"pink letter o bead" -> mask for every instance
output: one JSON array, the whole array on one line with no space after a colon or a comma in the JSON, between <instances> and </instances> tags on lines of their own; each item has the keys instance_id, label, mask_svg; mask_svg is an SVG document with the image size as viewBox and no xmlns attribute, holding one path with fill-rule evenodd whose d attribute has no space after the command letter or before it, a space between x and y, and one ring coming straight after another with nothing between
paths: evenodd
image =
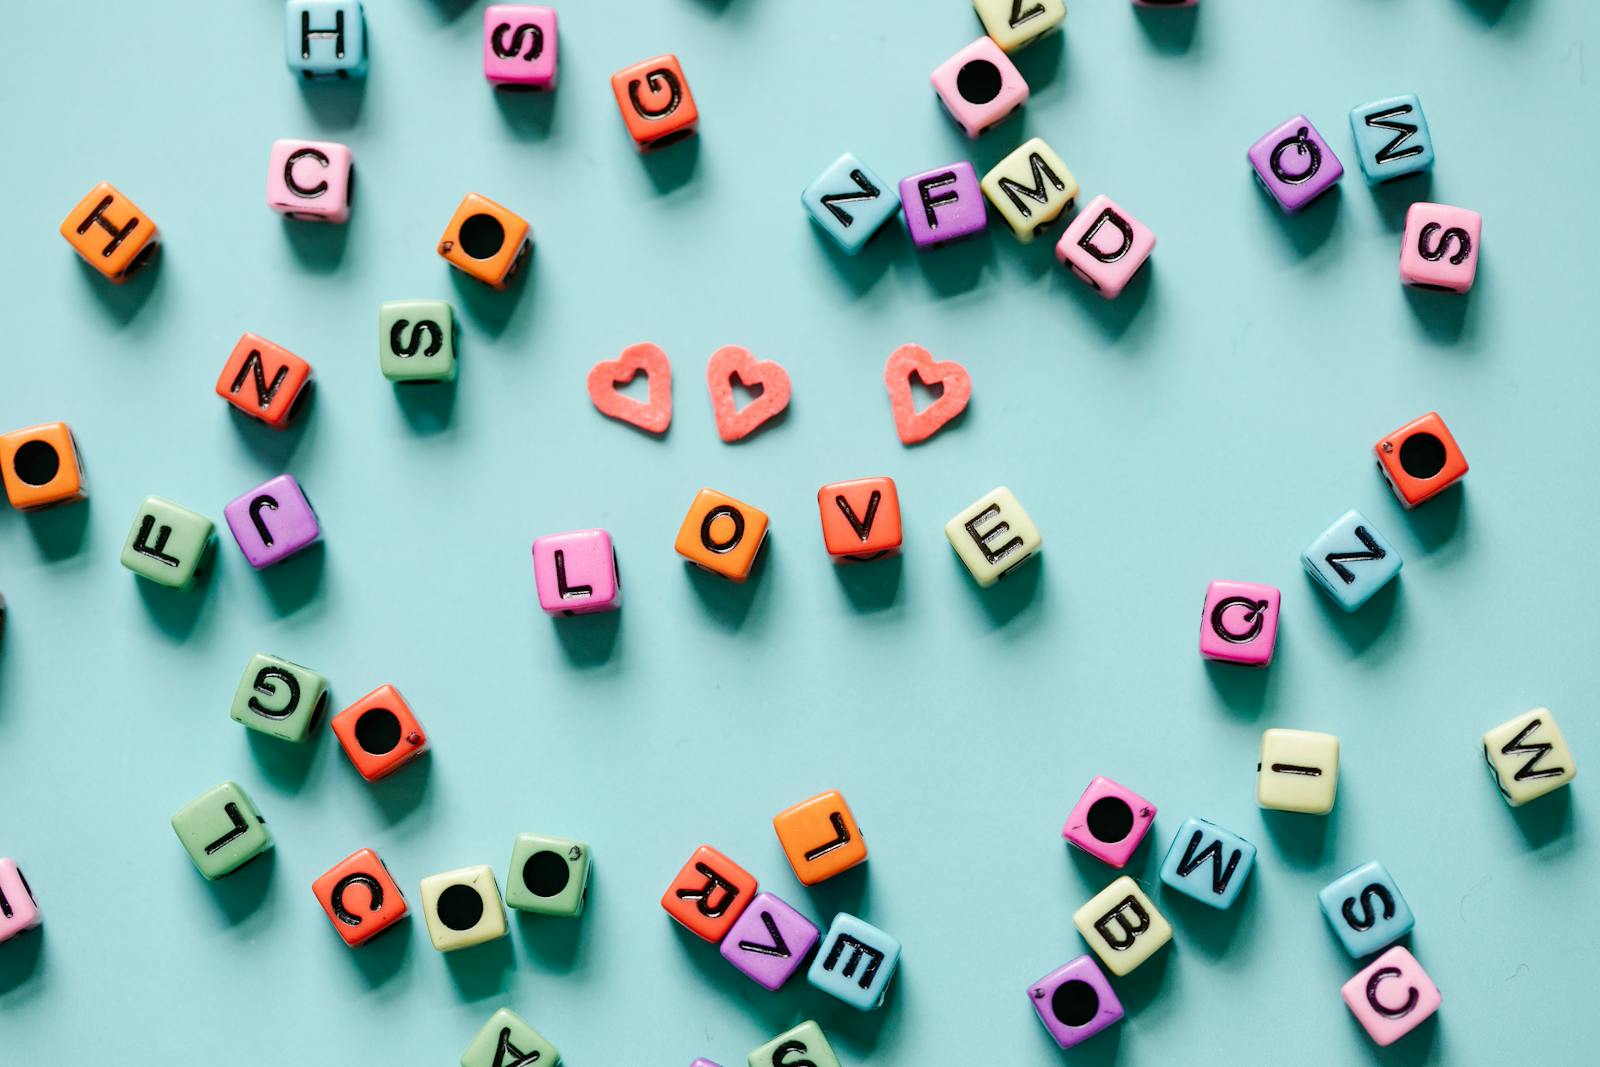
<instances>
[{"instance_id":1,"label":"pink letter o bead","mask_svg":"<svg viewBox=\"0 0 1600 1067\"><path fill-rule=\"evenodd\" d=\"M258 570L277 563L315 543L321 536L319 521L307 497L292 476L285 474L273 478L224 506L225 521L250 565Z\"/></svg>"},{"instance_id":2,"label":"pink letter o bead","mask_svg":"<svg viewBox=\"0 0 1600 1067\"><path fill-rule=\"evenodd\" d=\"M1271 586L1237 581L1212 581L1207 588L1200 627L1200 652L1207 659L1258 666L1269 664L1274 652L1281 596L1279 590Z\"/></svg>"},{"instance_id":3,"label":"pink letter o bead","mask_svg":"<svg viewBox=\"0 0 1600 1067\"><path fill-rule=\"evenodd\" d=\"M1056 258L1082 280L1108 299L1117 297L1148 259L1156 243L1155 234L1136 218L1122 209L1108 197L1102 195L1094 198L1070 223L1056 247Z\"/></svg>"},{"instance_id":4,"label":"pink letter o bead","mask_svg":"<svg viewBox=\"0 0 1600 1067\"><path fill-rule=\"evenodd\" d=\"M609 533L598 528L544 536L534 540L532 548L536 587L541 608L549 614L570 616L614 610L620 606L620 582L613 545Z\"/></svg>"},{"instance_id":5,"label":"pink letter o bead","mask_svg":"<svg viewBox=\"0 0 1600 1067\"><path fill-rule=\"evenodd\" d=\"M38 907L32 895L31 890L14 860L0 857L0 900L5 906L0 909L0 942L8 941L22 932L40 925L41 919Z\"/></svg>"},{"instance_id":6,"label":"pink letter o bead","mask_svg":"<svg viewBox=\"0 0 1600 1067\"><path fill-rule=\"evenodd\" d=\"M930 82L951 115L971 138L976 138L1024 103L1029 95L1028 85L1013 63L990 37L984 36L963 48L933 71Z\"/></svg>"},{"instance_id":7,"label":"pink letter o bead","mask_svg":"<svg viewBox=\"0 0 1600 1067\"><path fill-rule=\"evenodd\" d=\"M1418 202L1412 204L1407 213L1400 260L1400 276L1407 285L1463 293L1468 291L1474 283L1480 248L1481 215L1475 211L1446 205Z\"/></svg>"},{"instance_id":8,"label":"pink letter o bead","mask_svg":"<svg viewBox=\"0 0 1600 1067\"><path fill-rule=\"evenodd\" d=\"M557 77L557 12L551 8L524 4L493 4L486 9L484 20L484 70L487 80L497 86L515 89L548 90L555 88Z\"/></svg>"},{"instance_id":9,"label":"pink letter o bead","mask_svg":"<svg viewBox=\"0 0 1600 1067\"><path fill-rule=\"evenodd\" d=\"M1069 815L1061 834L1068 842L1119 870L1125 866L1153 823L1157 810L1153 804L1126 787L1108 778L1098 776L1092 780Z\"/></svg>"},{"instance_id":10,"label":"pink letter o bead","mask_svg":"<svg viewBox=\"0 0 1600 1067\"><path fill-rule=\"evenodd\" d=\"M269 163L267 198L270 208L289 218L336 223L347 222L349 215L353 158L349 148L341 143L283 139L273 142Z\"/></svg>"},{"instance_id":11,"label":"pink letter o bead","mask_svg":"<svg viewBox=\"0 0 1600 1067\"><path fill-rule=\"evenodd\" d=\"M1438 1010L1442 1000L1440 992L1418 962L1406 948L1397 945L1388 950L1343 985L1341 995L1350 1010L1378 1046L1388 1046L1413 1029Z\"/></svg>"}]
</instances>

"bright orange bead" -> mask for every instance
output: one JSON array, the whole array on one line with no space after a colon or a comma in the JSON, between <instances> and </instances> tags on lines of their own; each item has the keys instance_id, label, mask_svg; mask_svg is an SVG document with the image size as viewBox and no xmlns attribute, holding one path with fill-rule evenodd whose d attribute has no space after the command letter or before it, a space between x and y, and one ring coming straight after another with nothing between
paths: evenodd
<instances>
[{"instance_id":1,"label":"bright orange bead","mask_svg":"<svg viewBox=\"0 0 1600 1067\"><path fill-rule=\"evenodd\" d=\"M79 255L105 277L118 284L149 260L159 246L159 232L153 221L109 183L102 182L94 187L73 209L61 224L59 231Z\"/></svg>"},{"instance_id":2,"label":"bright orange bead","mask_svg":"<svg viewBox=\"0 0 1600 1067\"><path fill-rule=\"evenodd\" d=\"M469 193L457 209L438 244L438 252L453 266L474 278L497 289L505 290L531 250L531 228L525 219L503 206L476 193Z\"/></svg>"},{"instance_id":3,"label":"bright orange bead","mask_svg":"<svg viewBox=\"0 0 1600 1067\"><path fill-rule=\"evenodd\" d=\"M676 551L692 563L736 582L746 582L768 532L768 515L757 508L710 489L702 489L697 493L678 533L675 544Z\"/></svg>"},{"instance_id":4,"label":"bright orange bead","mask_svg":"<svg viewBox=\"0 0 1600 1067\"><path fill-rule=\"evenodd\" d=\"M899 549L902 542L901 516L895 483L888 477L873 477L824 485L818 492L818 502L825 545L830 555L855 560L871 560Z\"/></svg>"},{"instance_id":5,"label":"bright orange bead","mask_svg":"<svg viewBox=\"0 0 1600 1067\"><path fill-rule=\"evenodd\" d=\"M330 725L350 760L365 780L374 781L393 772L426 750L426 735L411 709L393 685L382 685L342 711L332 719Z\"/></svg>"},{"instance_id":6,"label":"bright orange bead","mask_svg":"<svg viewBox=\"0 0 1600 1067\"><path fill-rule=\"evenodd\" d=\"M1468 472L1468 462L1438 413L1430 412L1391 433L1375 446L1375 453L1383 473L1405 506L1411 508L1435 496Z\"/></svg>"},{"instance_id":7,"label":"bright orange bead","mask_svg":"<svg viewBox=\"0 0 1600 1067\"><path fill-rule=\"evenodd\" d=\"M312 377L312 368L308 362L284 348L253 334L245 333L230 354L216 383L215 392L246 414L279 430L287 425Z\"/></svg>"},{"instance_id":8,"label":"bright orange bead","mask_svg":"<svg viewBox=\"0 0 1600 1067\"><path fill-rule=\"evenodd\" d=\"M312 883L312 891L343 940L350 946L361 945L402 919L409 911L404 897L386 866L372 849L361 849L347 857Z\"/></svg>"},{"instance_id":9,"label":"bright orange bead","mask_svg":"<svg viewBox=\"0 0 1600 1067\"><path fill-rule=\"evenodd\" d=\"M73 436L65 423L56 422L31 427L0 435L0 470L3 474L6 494L12 506L22 510L33 510L83 499L87 496L83 471Z\"/></svg>"},{"instance_id":10,"label":"bright orange bead","mask_svg":"<svg viewBox=\"0 0 1600 1067\"><path fill-rule=\"evenodd\" d=\"M673 918L701 938L712 943L719 942L755 896L758 886L756 878L708 844L698 848L671 883L661 899L662 906Z\"/></svg>"},{"instance_id":11,"label":"bright orange bead","mask_svg":"<svg viewBox=\"0 0 1600 1067\"><path fill-rule=\"evenodd\" d=\"M868 849L849 807L839 790L830 790L794 805L774 817L773 824L781 845L798 879L805 885L815 885L867 860Z\"/></svg>"},{"instance_id":12,"label":"bright orange bead","mask_svg":"<svg viewBox=\"0 0 1600 1067\"><path fill-rule=\"evenodd\" d=\"M676 55L666 54L630 66L613 74L611 81L620 111L629 133L641 151L653 150L687 137L695 131L698 119L698 110Z\"/></svg>"}]
</instances>

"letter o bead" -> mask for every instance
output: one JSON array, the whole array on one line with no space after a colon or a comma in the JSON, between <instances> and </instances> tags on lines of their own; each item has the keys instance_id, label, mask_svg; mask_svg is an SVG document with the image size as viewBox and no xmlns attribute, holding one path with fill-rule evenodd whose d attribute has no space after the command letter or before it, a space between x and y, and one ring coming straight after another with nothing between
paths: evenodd
<instances>
[{"instance_id":1,"label":"letter o bead","mask_svg":"<svg viewBox=\"0 0 1600 1067\"><path fill-rule=\"evenodd\" d=\"M675 550L692 564L735 582L745 582L748 578L768 533L769 519L764 511L713 490L703 488L695 496L680 528L675 543Z\"/></svg>"},{"instance_id":2,"label":"letter o bead","mask_svg":"<svg viewBox=\"0 0 1600 1067\"><path fill-rule=\"evenodd\" d=\"M1349 1009L1376 1044L1386 1047L1401 1038L1438 1010L1443 1000L1439 990L1414 956L1402 946L1394 946L1349 980L1341 989L1341 995Z\"/></svg>"},{"instance_id":3,"label":"letter o bead","mask_svg":"<svg viewBox=\"0 0 1600 1067\"><path fill-rule=\"evenodd\" d=\"M557 80L558 39L556 11L548 7L523 4L492 4L486 8L484 18L484 71L487 80L500 89L541 91L555 89Z\"/></svg>"},{"instance_id":4,"label":"letter o bead","mask_svg":"<svg viewBox=\"0 0 1600 1067\"><path fill-rule=\"evenodd\" d=\"M1106 196L1101 195L1092 199L1067 227L1055 250L1056 258L1104 298L1111 299L1119 295L1148 260L1157 242L1153 231Z\"/></svg>"},{"instance_id":5,"label":"letter o bead","mask_svg":"<svg viewBox=\"0 0 1600 1067\"><path fill-rule=\"evenodd\" d=\"M273 210L290 219L336 223L348 221L353 185L353 157L350 149L341 143L282 139L274 142L270 153L267 186L267 203Z\"/></svg>"},{"instance_id":6,"label":"letter o bead","mask_svg":"<svg viewBox=\"0 0 1600 1067\"><path fill-rule=\"evenodd\" d=\"M1073 916L1074 925L1108 970L1115 976L1125 976L1151 957L1172 938L1172 929L1150 899L1131 877L1125 875L1118 878L1079 909Z\"/></svg>"},{"instance_id":7,"label":"letter o bead","mask_svg":"<svg viewBox=\"0 0 1600 1067\"><path fill-rule=\"evenodd\" d=\"M407 904L398 885L375 851L363 848L351 854L313 882L312 891L339 935L347 945L354 947L365 943L403 919L408 912Z\"/></svg>"},{"instance_id":8,"label":"letter o bead","mask_svg":"<svg viewBox=\"0 0 1600 1067\"><path fill-rule=\"evenodd\" d=\"M1408 209L1402 243L1399 271L1404 283L1414 287L1460 293L1466 293L1474 284L1481 246L1482 216L1469 209L1418 201Z\"/></svg>"}]
</instances>

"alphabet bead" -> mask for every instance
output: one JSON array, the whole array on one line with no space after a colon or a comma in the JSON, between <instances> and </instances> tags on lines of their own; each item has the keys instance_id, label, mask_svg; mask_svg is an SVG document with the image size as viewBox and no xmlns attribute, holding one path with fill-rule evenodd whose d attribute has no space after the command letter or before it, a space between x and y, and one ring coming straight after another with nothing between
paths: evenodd
<instances>
[{"instance_id":1,"label":"alphabet bead","mask_svg":"<svg viewBox=\"0 0 1600 1067\"><path fill-rule=\"evenodd\" d=\"M496 1010L461 1057L461 1067L515 1067L520 1064L559 1065L560 1053L549 1041L518 1015L506 1008Z\"/></svg>"},{"instance_id":2,"label":"alphabet bead","mask_svg":"<svg viewBox=\"0 0 1600 1067\"><path fill-rule=\"evenodd\" d=\"M505 902L512 909L555 917L578 917L585 906L590 873L591 851L587 844L575 840L539 834L526 833L517 835L506 882Z\"/></svg>"},{"instance_id":3,"label":"alphabet bead","mask_svg":"<svg viewBox=\"0 0 1600 1067\"><path fill-rule=\"evenodd\" d=\"M1002 160L984 176L980 184L985 196L1009 226L1018 240L1027 245L1046 230L1064 213L1071 210L1079 191L1077 181L1061 159L1042 138L1035 137L1025 142Z\"/></svg>"},{"instance_id":4,"label":"alphabet bead","mask_svg":"<svg viewBox=\"0 0 1600 1067\"><path fill-rule=\"evenodd\" d=\"M160 244L159 232L153 220L109 183L101 182L80 200L59 226L59 232L87 263L114 283L121 284L154 255Z\"/></svg>"},{"instance_id":5,"label":"alphabet bead","mask_svg":"<svg viewBox=\"0 0 1600 1067\"><path fill-rule=\"evenodd\" d=\"M1257 771L1258 777L1257 789L1258 803L1262 808L1307 814L1324 815L1332 810L1336 796L1339 760L1339 738L1329 734L1280 728L1266 730L1263 734Z\"/></svg>"},{"instance_id":6,"label":"alphabet bead","mask_svg":"<svg viewBox=\"0 0 1600 1067\"><path fill-rule=\"evenodd\" d=\"M768 515L759 509L713 490L703 488L696 495L677 534L675 550L692 564L736 582L746 582L768 532Z\"/></svg>"},{"instance_id":7,"label":"alphabet bead","mask_svg":"<svg viewBox=\"0 0 1600 1067\"><path fill-rule=\"evenodd\" d=\"M536 588L541 608L551 615L573 616L617 609L620 605L620 582L614 547L609 533L598 528L543 536L533 542L532 549Z\"/></svg>"},{"instance_id":8,"label":"alphabet bead","mask_svg":"<svg viewBox=\"0 0 1600 1067\"><path fill-rule=\"evenodd\" d=\"M1042 536L1014 495L1007 487L1001 486L980 498L950 520L945 527L946 536L961 560L981 587L991 587L1042 548Z\"/></svg>"},{"instance_id":9,"label":"alphabet bead","mask_svg":"<svg viewBox=\"0 0 1600 1067\"><path fill-rule=\"evenodd\" d=\"M1135 217L1125 211L1108 197L1101 195L1092 199L1067 227L1055 250L1056 258L1079 278L1108 300L1117 297L1149 258L1156 242L1155 234Z\"/></svg>"},{"instance_id":10,"label":"alphabet bead","mask_svg":"<svg viewBox=\"0 0 1600 1067\"><path fill-rule=\"evenodd\" d=\"M1394 881L1382 864L1370 861L1347 872L1320 890L1318 899L1326 919L1346 951L1355 959L1372 954L1411 932L1415 924L1413 913Z\"/></svg>"},{"instance_id":11,"label":"alphabet bead","mask_svg":"<svg viewBox=\"0 0 1600 1067\"><path fill-rule=\"evenodd\" d=\"M1409 509L1433 497L1462 478L1469 469L1465 456L1442 419L1436 412L1430 412L1388 435L1373 447L1380 469L1403 505Z\"/></svg>"},{"instance_id":12,"label":"alphabet bead","mask_svg":"<svg viewBox=\"0 0 1600 1067\"><path fill-rule=\"evenodd\" d=\"M215 392L244 413L278 430L286 427L308 391L312 376L312 368L308 362L286 349L251 333L245 333L233 348L216 382Z\"/></svg>"},{"instance_id":13,"label":"alphabet bead","mask_svg":"<svg viewBox=\"0 0 1600 1067\"><path fill-rule=\"evenodd\" d=\"M900 942L886 932L842 911L836 915L806 975L811 985L860 1010L872 1010L881 1005L898 964L901 951Z\"/></svg>"},{"instance_id":14,"label":"alphabet bead","mask_svg":"<svg viewBox=\"0 0 1600 1067\"><path fill-rule=\"evenodd\" d=\"M764 892L757 895L729 930L720 945L720 952L727 961L757 984L769 990L778 990L801 968L820 937L817 927L792 907L773 894Z\"/></svg>"},{"instance_id":15,"label":"alphabet bead","mask_svg":"<svg viewBox=\"0 0 1600 1067\"><path fill-rule=\"evenodd\" d=\"M402 920L409 911L402 893L386 866L373 850L364 848L351 854L313 882L311 890L339 935L347 945L354 947L364 944Z\"/></svg>"},{"instance_id":16,"label":"alphabet bead","mask_svg":"<svg viewBox=\"0 0 1600 1067\"><path fill-rule=\"evenodd\" d=\"M1575 760L1555 719L1548 709L1540 707L1522 714L1484 734L1482 740L1485 758L1497 787L1510 806L1517 807L1554 791L1572 781L1576 774Z\"/></svg>"},{"instance_id":17,"label":"alphabet bead","mask_svg":"<svg viewBox=\"0 0 1600 1067\"><path fill-rule=\"evenodd\" d=\"M438 300L407 300L386 302L380 305L378 330L381 373L390 381L406 383L452 381L456 376L456 327L452 307L446 302Z\"/></svg>"},{"instance_id":18,"label":"alphabet bead","mask_svg":"<svg viewBox=\"0 0 1600 1067\"><path fill-rule=\"evenodd\" d=\"M1350 121L1361 167L1370 184L1375 184L1432 168L1435 156L1428 125L1418 97L1412 93L1377 101L1352 109Z\"/></svg>"},{"instance_id":19,"label":"alphabet bead","mask_svg":"<svg viewBox=\"0 0 1600 1067\"><path fill-rule=\"evenodd\" d=\"M1172 928L1132 877L1124 875L1118 878L1079 909L1073 916L1074 924L1094 952L1113 975L1120 977L1130 973L1171 940Z\"/></svg>"},{"instance_id":20,"label":"alphabet bead","mask_svg":"<svg viewBox=\"0 0 1600 1067\"><path fill-rule=\"evenodd\" d=\"M491 4L484 12L484 70L487 80L499 89L550 90L556 88L558 51L557 12L551 8L525 4Z\"/></svg>"},{"instance_id":21,"label":"alphabet bead","mask_svg":"<svg viewBox=\"0 0 1600 1067\"><path fill-rule=\"evenodd\" d=\"M330 724L347 756L366 781L375 781L392 773L424 752L427 746L426 734L409 706L395 687L387 684L380 686L334 716Z\"/></svg>"},{"instance_id":22,"label":"alphabet bead","mask_svg":"<svg viewBox=\"0 0 1600 1067\"><path fill-rule=\"evenodd\" d=\"M215 544L213 523L206 517L162 498L146 497L137 512L121 552L121 563L139 576L170 588L186 590L192 587L196 578L210 558Z\"/></svg>"},{"instance_id":23,"label":"alphabet bead","mask_svg":"<svg viewBox=\"0 0 1600 1067\"><path fill-rule=\"evenodd\" d=\"M802 191L801 202L815 223L847 253L855 255L900 208L900 200L895 190L854 154L847 152L839 157Z\"/></svg>"},{"instance_id":24,"label":"alphabet bead","mask_svg":"<svg viewBox=\"0 0 1600 1067\"><path fill-rule=\"evenodd\" d=\"M1264 667L1270 663L1274 652L1280 607L1281 595L1277 588L1263 584L1218 580L1208 584L1200 625L1199 649L1206 659Z\"/></svg>"},{"instance_id":25,"label":"alphabet bead","mask_svg":"<svg viewBox=\"0 0 1600 1067\"><path fill-rule=\"evenodd\" d=\"M341 223L348 221L352 189L353 163L351 150L341 143L285 139L273 143L269 159L267 201L272 209L288 218L309 221Z\"/></svg>"},{"instance_id":26,"label":"alphabet bead","mask_svg":"<svg viewBox=\"0 0 1600 1067\"><path fill-rule=\"evenodd\" d=\"M1063 22L1066 12L1064 0L974 0L974 7L986 33L1006 52L1014 52L1032 43Z\"/></svg>"},{"instance_id":27,"label":"alphabet bead","mask_svg":"<svg viewBox=\"0 0 1600 1067\"><path fill-rule=\"evenodd\" d=\"M1306 116L1297 115L1267 133L1248 150L1247 157L1258 181L1286 213L1295 213L1336 185L1343 175L1343 166L1329 144Z\"/></svg>"},{"instance_id":28,"label":"alphabet bead","mask_svg":"<svg viewBox=\"0 0 1600 1067\"><path fill-rule=\"evenodd\" d=\"M1101 969L1089 955L1081 955L1032 984L1028 990L1029 1001L1049 1034L1061 1049L1070 1049L1124 1019L1124 1010Z\"/></svg>"},{"instance_id":29,"label":"alphabet bead","mask_svg":"<svg viewBox=\"0 0 1600 1067\"><path fill-rule=\"evenodd\" d=\"M640 151L652 151L688 137L695 132L698 119L697 107L677 57L666 53L622 69L612 76L611 83L626 128Z\"/></svg>"},{"instance_id":30,"label":"alphabet bead","mask_svg":"<svg viewBox=\"0 0 1600 1067\"><path fill-rule=\"evenodd\" d=\"M1133 791L1108 778L1097 776L1090 783L1068 816L1061 835L1071 844L1115 868L1124 867L1147 833L1156 815L1156 807Z\"/></svg>"},{"instance_id":31,"label":"alphabet bead","mask_svg":"<svg viewBox=\"0 0 1600 1067\"><path fill-rule=\"evenodd\" d=\"M995 125L1025 102L1029 93L1028 85L1016 67L991 38L984 36L969 44L935 69L930 77L933 88L954 120L965 130L969 138L975 138Z\"/></svg>"},{"instance_id":32,"label":"alphabet bead","mask_svg":"<svg viewBox=\"0 0 1600 1067\"><path fill-rule=\"evenodd\" d=\"M671 883L661 898L662 907L677 921L703 940L717 944L722 939L755 897L757 889L757 879L710 845L702 845L693 854Z\"/></svg>"},{"instance_id":33,"label":"alphabet bead","mask_svg":"<svg viewBox=\"0 0 1600 1067\"><path fill-rule=\"evenodd\" d=\"M1349 1009L1376 1044L1387 1047L1437 1011L1442 1001L1440 992L1420 964L1406 948L1397 945L1391 948L1348 981L1341 989L1341 995Z\"/></svg>"},{"instance_id":34,"label":"alphabet bead","mask_svg":"<svg viewBox=\"0 0 1600 1067\"><path fill-rule=\"evenodd\" d=\"M296 742L305 740L320 721L328 701L328 682L324 676L280 657L258 653L248 662L232 702L230 718L248 728L283 740Z\"/></svg>"},{"instance_id":35,"label":"alphabet bead","mask_svg":"<svg viewBox=\"0 0 1600 1067\"><path fill-rule=\"evenodd\" d=\"M505 290L532 250L531 228L525 219L494 201L475 193L469 193L459 205L438 245L438 253L454 267L497 290Z\"/></svg>"},{"instance_id":36,"label":"alphabet bead","mask_svg":"<svg viewBox=\"0 0 1600 1067\"><path fill-rule=\"evenodd\" d=\"M1470 290L1474 282L1481 249L1482 215L1472 210L1439 204L1418 202L1412 204L1407 213L1400 258L1400 275L1405 284L1420 288L1464 293Z\"/></svg>"},{"instance_id":37,"label":"alphabet bead","mask_svg":"<svg viewBox=\"0 0 1600 1067\"><path fill-rule=\"evenodd\" d=\"M360 0L287 0L285 7L285 53L289 69L307 79L334 77L345 79L364 76L367 68L364 14Z\"/></svg>"},{"instance_id":38,"label":"alphabet bead","mask_svg":"<svg viewBox=\"0 0 1600 1067\"><path fill-rule=\"evenodd\" d=\"M773 818L774 830L797 878L805 886L815 885L866 861L868 854L867 846L850 808L839 790L828 790L785 809Z\"/></svg>"},{"instance_id":39,"label":"alphabet bead","mask_svg":"<svg viewBox=\"0 0 1600 1067\"><path fill-rule=\"evenodd\" d=\"M1303 565L1312 578L1348 613L1357 610L1400 572L1403 561L1397 552L1361 514L1353 510L1347 512L1308 546L1302 554Z\"/></svg>"},{"instance_id":40,"label":"alphabet bead","mask_svg":"<svg viewBox=\"0 0 1600 1067\"><path fill-rule=\"evenodd\" d=\"M275 477L224 506L224 518L237 544L251 566L259 570L279 562L321 540L321 530L317 515L297 482L291 475L284 474Z\"/></svg>"},{"instance_id":41,"label":"alphabet bead","mask_svg":"<svg viewBox=\"0 0 1600 1067\"><path fill-rule=\"evenodd\" d=\"M1166 855L1159 875L1164 884L1202 903L1221 909L1230 908L1238 898L1253 869L1257 850L1250 842L1217 825L1201 819L1189 818L1174 837Z\"/></svg>"},{"instance_id":42,"label":"alphabet bead","mask_svg":"<svg viewBox=\"0 0 1600 1067\"><path fill-rule=\"evenodd\" d=\"M41 914L31 889L17 863L11 858L0 858L0 944L13 939L24 931L38 927L41 923Z\"/></svg>"},{"instance_id":43,"label":"alphabet bead","mask_svg":"<svg viewBox=\"0 0 1600 1067\"><path fill-rule=\"evenodd\" d=\"M803 1063L810 1063L817 1067L841 1067L817 1022L808 1020L750 1052L747 1058L748 1067L798 1067Z\"/></svg>"},{"instance_id":44,"label":"alphabet bead","mask_svg":"<svg viewBox=\"0 0 1600 1067\"><path fill-rule=\"evenodd\" d=\"M85 499L87 495L86 481L75 438L65 422L54 422L29 427L0 435L0 465L7 498L13 507L26 512Z\"/></svg>"},{"instance_id":45,"label":"alphabet bead","mask_svg":"<svg viewBox=\"0 0 1600 1067\"><path fill-rule=\"evenodd\" d=\"M712 1061L702 1058L697 1058L691 1065L691 1067L720 1067Z\"/></svg>"},{"instance_id":46,"label":"alphabet bead","mask_svg":"<svg viewBox=\"0 0 1600 1067\"><path fill-rule=\"evenodd\" d=\"M892 479L885 477L871 477L823 485L818 492L818 503L825 545L829 555L838 560L869 561L898 551L902 543L901 515L896 487Z\"/></svg>"},{"instance_id":47,"label":"alphabet bead","mask_svg":"<svg viewBox=\"0 0 1600 1067\"><path fill-rule=\"evenodd\" d=\"M231 873L272 847L272 838L259 811L242 788L232 781L227 781L201 795L174 814L170 823L198 871L208 880L217 880Z\"/></svg>"},{"instance_id":48,"label":"alphabet bead","mask_svg":"<svg viewBox=\"0 0 1600 1067\"><path fill-rule=\"evenodd\" d=\"M904 218L914 245L923 249L939 247L952 241L981 232L987 226L987 217L980 185L973 167L968 161L959 162L915 175L900 181L899 192Z\"/></svg>"},{"instance_id":49,"label":"alphabet bead","mask_svg":"<svg viewBox=\"0 0 1600 1067\"><path fill-rule=\"evenodd\" d=\"M507 922L494 874L489 866L473 866L445 872L422 878L420 885L421 908L431 942L437 951L446 952L474 946L506 936Z\"/></svg>"}]
</instances>

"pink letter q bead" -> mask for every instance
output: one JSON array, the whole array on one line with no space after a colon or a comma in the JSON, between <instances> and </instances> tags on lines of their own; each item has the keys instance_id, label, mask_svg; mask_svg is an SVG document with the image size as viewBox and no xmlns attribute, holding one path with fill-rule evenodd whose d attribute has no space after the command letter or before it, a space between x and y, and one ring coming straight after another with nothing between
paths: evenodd
<instances>
[{"instance_id":1,"label":"pink letter q bead","mask_svg":"<svg viewBox=\"0 0 1600 1067\"><path fill-rule=\"evenodd\" d=\"M598 528L544 536L534 540L532 548L536 585L541 608L549 614L570 616L614 610L620 606L620 581L613 544L609 533Z\"/></svg>"},{"instance_id":2,"label":"pink letter q bead","mask_svg":"<svg viewBox=\"0 0 1600 1067\"><path fill-rule=\"evenodd\" d=\"M486 8L484 22L484 70L487 80L496 86L509 89L548 90L555 88L557 77L557 13L552 8L523 4L494 4Z\"/></svg>"},{"instance_id":3,"label":"pink letter q bead","mask_svg":"<svg viewBox=\"0 0 1600 1067\"><path fill-rule=\"evenodd\" d=\"M321 532L317 517L310 503L294 478L286 473L273 478L224 506L225 521L250 565L259 570L281 561L320 540Z\"/></svg>"},{"instance_id":4,"label":"pink letter q bead","mask_svg":"<svg viewBox=\"0 0 1600 1067\"><path fill-rule=\"evenodd\" d=\"M30 888L14 860L0 857L0 906L0 942L8 941L22 932L40 925L41 917Z\"/></svg>"},{"instance_id":5,"label":"pink letter q bead","mask_svg":"<svg viewBox=\"0 0 1600 1067\"><path fill-rule=\"evenodd\" d=\"M1280 603L1280 591L1272 586L1236 581L1212 581L1207 588L1200 627L1200 652L1207 659L1258 666L1269 664L1274 651Z\"/></svg>"},{"instance_id":6,"label":"pink letter q bead","mask_svg":"<svg viewBox=\"0 0 1600 1067\"><path fill-rule=\"evenodd\" d=\"M1098 775L1091 782L1069 815L1061 835L1070 843L1118 869L1125 866L1153 823L1157 810L1153 804L1116 782Z\"/></svg>"},{"instance_id":7,"label":"pink letter q bead","mask_svg":"<svg viewBox=\"0 0 1600 1067\"><path fill-rule=\"evenodd\" d=\"M1389 1046L1437 1011L1442 1001L1440 992L1418 962L1406 948L1397 945L1388 950L1344 984L1340 993L1350 1010L1378 1046Z\"/></svg>"},{"instance_id":8,"label":"pink letter q bead","mask_svg":"<svg viewBox=\"0 0 1600 1067\"><path fill-rule=\"evenodd\" d=\"M1438 204L1419 202L1412 204L1407 213L1400 260L1400 276L1406 284L1417 287L1466 293L1474 283L1480 248L1482 215L1472 210Z\"/></svg>"},{"instance_id":9,"label":"pink letter q bead","mask_svg":"<svg viewBox=\"0 0 1600 1067\"><path fill-rule=\"evenodd\" d=\"M289 218L343 224L349 217L353 158L349 148L341 143L283 139L273 143L269 163L267 199L271 209Z\"/></svg>"},{"instance_id":10,"label":"pink letter q bead","mask_svg":"<svg viewBox=\"0 0 1600 1067\"><path fill-rule=\"evenodd\" d=\"M1094 198L1070 223L1056 247L1056 258L1106 299L1116 298L1148 259L1156 243L1155 235L1150 229L1107 197L1102 195Z\"/></svg>"}]
</instances>

